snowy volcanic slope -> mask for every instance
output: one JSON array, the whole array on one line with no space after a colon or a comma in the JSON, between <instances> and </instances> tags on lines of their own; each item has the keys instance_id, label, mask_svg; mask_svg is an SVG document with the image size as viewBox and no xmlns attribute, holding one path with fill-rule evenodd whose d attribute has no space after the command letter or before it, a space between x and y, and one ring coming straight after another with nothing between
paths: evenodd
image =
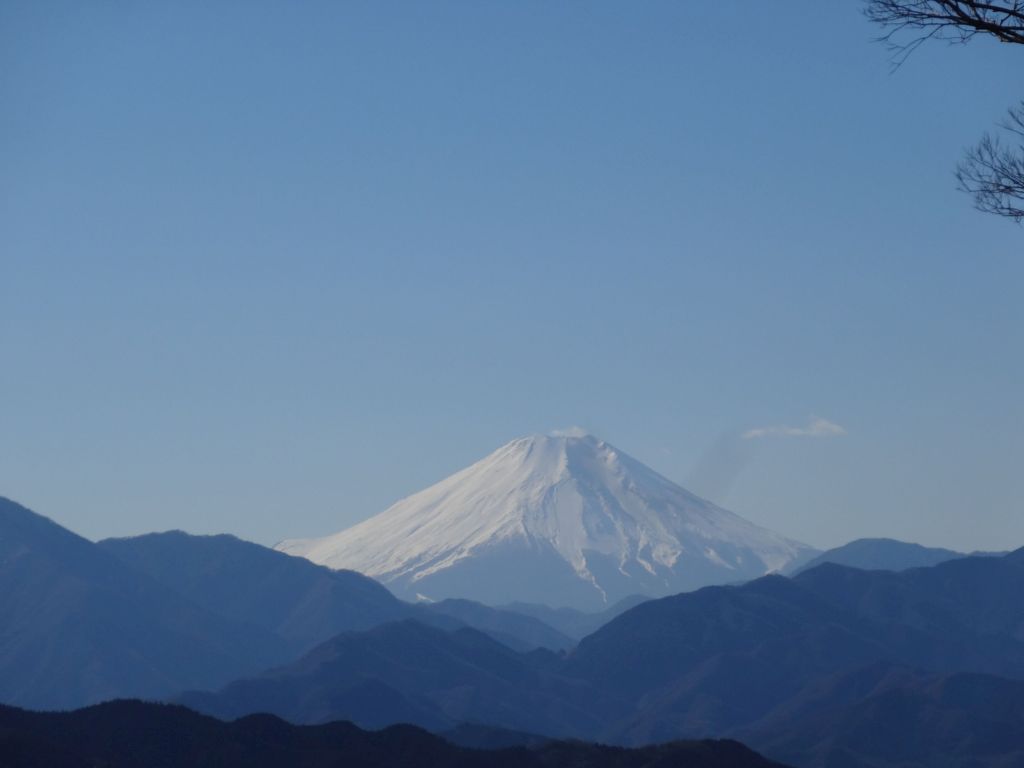
<instances>
[{"instance_id":1,"label":"snowy volcanic slope","mask_svg":"<svg viewBox=\"0 0 1024 768\"><path fill-rule=\"evenodd\" d=\"M630 594L665 595L709 584L734 582L776 571L814 555L813 549L757 526L690 493L619 450L592 436L557 437L537 435L512 441L480 461L351 528L326 538L282 541L276 548L330 567L354 569L378 579L402 597L436 599L464 597L491 603L522 601L595 610Z\"/></svg>"}]
</instances>

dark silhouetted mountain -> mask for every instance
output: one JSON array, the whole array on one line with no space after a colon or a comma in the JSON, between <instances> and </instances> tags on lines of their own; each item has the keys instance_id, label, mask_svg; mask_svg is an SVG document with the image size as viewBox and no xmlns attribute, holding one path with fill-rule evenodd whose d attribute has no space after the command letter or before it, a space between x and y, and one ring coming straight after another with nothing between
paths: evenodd
<instances>
[{"instance_id":1,"label":"dark silhouetted mountain","mask_svg":"<svg viewBox=\"0 0 1024 768\"><path fill-rule=\"evenodd\" d=\"M574 642L536 619L466 601L445 601L435 604L412 604L400 601L378 582L352 571L337 571L229 535L197 536L177 531L127 538L99 541L99 546L188 599L217 614L257 626L285 639L292 659L339 633L366 629L409 617L447 629L471 625L519 651L543 647L556 650L570 647Z\"/></svg>"},{"instance_id":2,"label":"dark silhouetted mountain","mask_svg":"<svg viewBox=\"0 0 1024 768\"><path fill-rule=\"evenodd\" d=\"M851 616L783 576L769 576L738 587L711 587L645 603L628 611L582 641L566 663L570 673L606 689L614 690L631 699L649 698L653 692L693 681L696 673L710 674L717 659L758 653L771 673L788 678L830 672L840 665L860 665L874 659L886 649L879 641L885 630ZM774 687L757 695L778 695ZM752 704L748 692L743 692L746 707Z\"/></svg>"},{"instance_id":3,"label":"dark silhouetted mountain","mask_svg":"<svg viewBox=\"0 0 1024 768\"><path fill-rule=\"evenodd\" d=\"M505 749L513 747L538 747L553 740L549 737L498 728L472 723L465 723L451 729L439 733L445 740L456 745L476 749Z\"/></svg>"},{"instance_id":4,"label":"dark silhouetted mountain","mask_svg":"<svg viewBox=\"0 0 1024 768\"><path fill-rule=\"evenodd\" d=\"M446 733L467 746L528 747L530 759L633 759L628 752L559 752L570 747L545 742L549 736L594 739L629 745L707 736L739 738L778 758L809 768L897 768L964 765L993 768L1018 764L1024 675L1024 549L1002 556L966 556L910 570L864 570L826 563L790 578L770 575L739 586L713 587L635 605L587 636L569 653L518 649L567 644L567 638L535 617L458 600L425 606L402 603L373 581L350 572L336 572L235 538L164 534L95 545L4 499L0 512L0 699L38 707L66 707L128 693L154 698L193 688L179 700L211 715L228 718L265 712L308 725L344 719L375 728L403 722ZM565 618L564 626L581 627L586 615L519 606L521 611ZM298 657L285 655L343 628ZM260 717L240 722L278 723Z\"/></svg>"},{"instance_id":5,"label":"dark silhouetted mountain","mask_svg":"<svg viewBox=\"0 0 1024 768\"><path fill-rule=\"evenodd\" d=\"M817 681L753 727L738 731L766 754L809 768L990 768L1024 765L1024 682L974 674L936 675L885 664L879 664Z\"/></svg>"},{"instance_id":6,"label":"dark silhouetted mountain","mask_svg":"<svg viewBox=\"0 0 1024 768\"><path fill-rule=\"evenodd\" d=\"M964 645L965 658L994 652L997 657L979 661L960 661L953 665L964 669L1024 678L1017 654L1018 645L1024 640L1024 603L1019 599L1024 590L1024 548L1004 556L972 556L945 562L933 567L912 569L902 572L866 571L827 564L798 575L794 582L843 610L864 618L921 630L934 638L934 645Z\"/></svg>"},{"instance_id":7,"label":"dark silhouetted mountain","mask_svg":"<svg viewBox=\"0 0 1024 768\"><path fill-rule=\"evenodd\" d=\"M683 737L693 733L720 735L751 725L791 699L813 681L883 660L945 673L970 671L1024 679L1024 605L1016 598L1024 584L1024 558L1019 553L1003 558L979 557L950 561L931 568L901 572L865 571L826 564L792 579L766 577L739 587L715 587L641 604L583 640L560 671L632 703L634 712L601 735L631 744Z\"/></svg>"},{"instance_id":8,"label":"dark silhouetted mountain","mask_svg":"<svg viewBox=\"0 0 1024 768\"><path fill-rule=\"evenodd\" d=\"M794 575L826 563L830 563L867 570L886 570L899 571L920 567L928 567L957 558L965 557L966 554L946 549L925 547L918 544L883 538L864 538L852 541L839 547L828 550L792 570Z\"/></svg>"},{"instance_id":9,"label":"dark silhouetted mountain","mask_svg":"<svg viewBox=\"0 0 1024 768\"><path fill-rule=\"evenodd\" d=\"M511 611L535 618L554 628L564 635L577 641L590 634L624 612L650 599L643 595L632 595L621 600L604 610L590 613L567 607L555 608L541 604L516 602L500 606L504 610Z\"/></svg>"},{"instance_id":10,"label":"dark silhouetted mountain","mask_svg":"<svg viewBox=\"0 0 1024 768\"><path fill-rule=\"evenodd\" d=\"M294 726L269 715L256 715L228 723L195 713L183 707L128 701L117 701L68 713L37 713L0 706L0 762L7 768L79 768L83 766L189 768L319 768L342 765L351 768L557 768L563 766L578 768L771 768L777 765L734 741L681 742L631 750L574 742L545 742L532 748L520 747L498 750L465 749L412 726L394 726L378 732L366 732L344 721L316 726Z\"/></svg>"},{"instance_id":11,"label":"dark silhouetted mountain","mask_svg":"<svg viewBox=\"0 0 1024 768\"><path fill-rule=\"evenodd\" d=\"M179 699L184 704L217 717L232 718L255 712L269 712L298 723L315 723L341 719L369 725L363 718L363 704L352 688L372 679L400 694L395 703L403 709L390 722L406 721L433 729L470 721L513 730L578 737L599 732L604 720L619 712L618 705L586 684L561 678L554 670L560 659L547 651L519 654L477 630L464 628L449 632L411 620L385 625L363 633L346 633L326 642L296 662L255 678L234 682L218 693L189 692Z\"/></svg>"},{"instance_id":12,"label":"dark silhouetted mountain","mask_svg":"<svg viewBox=\"0 0 1024 768\"><path fill-rule=\"evenodd\" d=\"M212 612L259 627L286 639L294 657L340 632L365 629L414 615L414 607L402 602L376 581L351 571L334 571L229 535L195 536L178 531L102 541L98 545L129 565Z\"/></svg>"},{"instance_id":13,"label":"dark silhouetted mountain","mask_svg":"<svg viewBox=\"0 0 1024 768\"><path fill-rule=\"evenodd\" d=\"M229 717L265 710L302 723L359 717L367 710L360 685L373 679L375 724L407 719L435 730L468 721L524 733L598 739L626 745L700 736L747 736L756 747L768 744L768 733L791 739L785 758L793 759L807 735L800 727L808 711L800 707L823 685L831 704L815 700L813 712L856 707L873 689L833 688L828 681L882 664L921 668L946 677L968 672L1024 679L1024 606L1016 598L1024 584L1024 550L1001 558L969 557L906 572L866 571L827 564L790 579L774 575L735 587L713 587L637 605L586 638L565 657L547 652L517 653L474 630L445 631L406 621L366 632L345 634L324 644L295 664L230 685L217 694L190 694L183 701L215 715ZM895 676L890 690L917 685L916 678ZM816 751L795 762L809 765ZM925 720L930 729L942 718Z\"/></svg>"},{"instance_id":14,"label":"dark silhouetted mountain","mask_svg":"<svg viewBox=\"0 0 1024 768\"><path fill-rule=\"evenodd\" d=\"M255 627L228 620L200 608L153 580L135 572L92 543L9 500L0 498L0 653L0 701L39 708L73 707L115 696L162 697L186 687L218 685L271 664L282 657L279 639Z\"/></svg>"}]
</instances>

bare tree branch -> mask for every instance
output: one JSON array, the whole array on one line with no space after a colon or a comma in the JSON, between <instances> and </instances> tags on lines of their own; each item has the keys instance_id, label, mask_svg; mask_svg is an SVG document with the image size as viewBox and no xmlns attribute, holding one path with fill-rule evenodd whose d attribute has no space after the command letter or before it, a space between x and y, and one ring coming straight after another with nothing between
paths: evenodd
<instances>
[{"instance_id":1,"label":"bare tree branch","mask_svg":"<svg viewBox=\"0 0 1024 768\"><path fill-rule=\"evenodd\" d=\"M967 43L978 35L989 35L1004 43L1024 44L1024 0L993 0L986 2L971 0L866 0L866 16L885 31L881 38L892 49L894 67L898 68L922 43L935 39L956 43ZM999 133L984 135L977 145L968 151L958 166L956 175L960 189L972 195L976 209L1013 219L1019 223L1024 221L1024 101L1009 110L1007 119L999 126Z\"/></svg>"},{"instance_id":2,"label":"bare tree branch","mask_svg":"<svg viewBox=\"0 0 1024 768\"><path fill-rule=\"evenodd\" d=\"M1004 143L998 135L986 134L976 146L967 152L957 169L957 178L960 189L973 195L976 209L1014 219L1018 222L1024 220L1024 102L1009 110L1007 120L999 127L1012 144Z\"/></svg>"},{"instance_id":3,"label":"bare tree branch","mask_svg":"<svg viewBox=\"0 0 1024 768\"><path fill-rule=\"evenodd\" d=\"M865 12L869 20L878 24L885 31L881 38L893 51L893 62L896 67L900 66L917 47L928 40L937 39L963 44L980 34L988 34L1005 43L1024 44L1024 0L996 0L992 2L977 2L973 0L867 0Z\"/></svg>"}]
</instances>

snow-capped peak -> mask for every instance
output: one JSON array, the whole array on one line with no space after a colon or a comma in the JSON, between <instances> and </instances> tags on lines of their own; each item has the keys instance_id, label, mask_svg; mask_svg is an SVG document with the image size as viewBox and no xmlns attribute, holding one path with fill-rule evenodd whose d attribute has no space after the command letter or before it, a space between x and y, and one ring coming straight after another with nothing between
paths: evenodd
<instances>
[{"instance_id":1,"label":"snow-capped peak","mask_svg":"<svg viewBox=\"0 0 1024 768\"><path fill-rule=\"evenodd\" d=\"M355 569L377 578L400 594L424 594L433 598L469 597L489 602L519 600L591 607L635 593L665 594L713 582L734 581L780 569L808 553L810 548L761 528L690 493L592 434L576 430L521 438L508 443L480 461L351 528L322 539L283 541L277 548L331 567Z\"/></svg>"}]
</instances>

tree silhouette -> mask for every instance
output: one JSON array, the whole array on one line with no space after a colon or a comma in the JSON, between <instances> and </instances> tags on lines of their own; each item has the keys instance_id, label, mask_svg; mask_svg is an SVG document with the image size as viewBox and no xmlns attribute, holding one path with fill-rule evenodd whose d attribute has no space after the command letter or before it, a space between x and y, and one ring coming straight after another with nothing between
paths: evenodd
<instances>
[{"instance_id":1,"label":"tree silhouette","mask_svg":"<svg viewBox=\"0 0 1024 768\"><path fill-rule=\"evenodd\" d=\"M990 2L978 2L974 0L867 0L866 16L884 29L881 39L892 48L894 67L898 68L917 47L931 39L956 43L966 43L979 35L988 35L1004 43L1024 44L1024 0L994 0ZM956 175L960 189L972 195L976 209L1021 221L1024 217L1024 101L1009 110L1007 119L1000 123L998 134L986 133L959 163Z\"/></svg>"}]
</instances>

